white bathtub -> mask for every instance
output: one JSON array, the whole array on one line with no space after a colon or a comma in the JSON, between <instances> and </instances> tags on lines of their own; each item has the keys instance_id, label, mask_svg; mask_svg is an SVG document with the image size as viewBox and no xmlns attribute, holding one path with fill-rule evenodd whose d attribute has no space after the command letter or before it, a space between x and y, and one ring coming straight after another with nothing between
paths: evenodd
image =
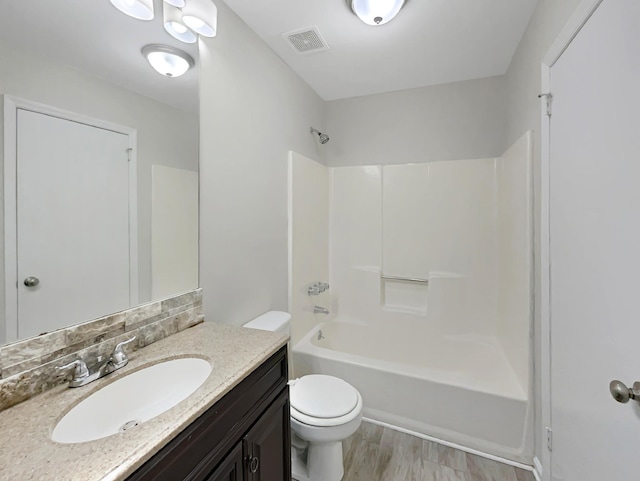
<instances>
[{"instance_id":1,"label":"white bathtub","mask_svg":"<svg viewBox=\"0 0 640 481\"><path fill-rule=\"evenodd\" d=\"M490 454L529 464L526 430L529 406L526 389L522 386L498 342L491 338L452 336L427 337L412 335L416 331L387 324L363 325L334 321L319 325L292 348L296 377L313 373L333 375L344 379L356 387L363 397L365 417L386 423Z\"/></svg>"}]
</instances>

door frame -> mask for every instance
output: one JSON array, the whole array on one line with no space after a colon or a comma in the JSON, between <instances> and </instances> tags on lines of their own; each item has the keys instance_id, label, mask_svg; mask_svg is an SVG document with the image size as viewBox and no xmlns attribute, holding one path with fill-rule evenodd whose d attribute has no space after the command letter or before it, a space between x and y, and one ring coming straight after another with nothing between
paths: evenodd
<instances>
[{"instance_id":1,"label":"door frame","mask_svg":"<svg viewBox=\"0 0 640 481\"><path fill-rule=\"evenodd\" d=\"M137 173L137 130L129 127L9 95L3 95L4 129L4 252L5 329L6 343L18 340L18 309L17 232L17 114L20 109L123 134L128 136L129 158L129 257L130 306L138 305L138 284ZM137 227L132 230L132 225Z\"/></svg>"},{"instance_id":2,"label":"door frame","mask_svg":"<svg viewBox=\"0 0 640 481\"><path fill-rule=\"evenodd\" d=\"M604 0L582 0L567 23L564 27L543 58L541 65L541 106L540 110L541 120L540 213L540 267L541 289L540 295L541 345L540 369L541 375L541 419L537 426L540 439L545 440L542 451L534 459L534 468L541 481L551 481L551 450L547 448L551 443L552 423L551 415L552 409L552 390L551 381L552 367L551 350L552 336L551 289L551 259L550 202L551 122L552 116L547 115L547 93L552 95L548 98L552 109L553 100L551 88L551 70L575 38Z\"/></svg>"}]
</instances>

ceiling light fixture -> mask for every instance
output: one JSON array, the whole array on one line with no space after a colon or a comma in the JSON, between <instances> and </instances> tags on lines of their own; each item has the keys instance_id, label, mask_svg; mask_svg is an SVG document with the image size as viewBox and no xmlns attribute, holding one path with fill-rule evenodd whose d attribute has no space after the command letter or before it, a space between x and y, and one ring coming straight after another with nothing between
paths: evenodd
<instances>
[{"instance_id":1,"label":"ceiling light fixture","mask_svg":"<svg viewBox=\"0 0 640 481\"><path fill-rule=\"evenodd\" d=\"M399 12L405 3L405 0L350 0L352 11L365 23L369 25L376 26L385 24L392 20Z\"/></svg>"},{"instance_id":2,"label":"ceiling light fixture","mask_svg":"<svg viewBox=\"0 0 640 481\"><path fill-rule=\"evenodd\" d=\"M183 24L181 17L181 10L167 3L163 4L163 5L163 18L165 31L179 41L190 44L197 42L197 36Z\"/></svg>"},{"instance_id":3,"label":"ceiling light fixture","mask_svg":"<svg viewBox=\"0 0 640 481\"><path fill-rule=\"evenodd\" d=\"M142 50L142 53L147 59L151 65L158 73L171 78L181 76L194 66L195 63L192 57L185 52L176 48L164 45L154 44L145 46Z\"/></svg>"},{"instance_id":4,"label":"ceiling light fixture","mask_svg":"<svg viewBox=\"0 0 640 481\"><path fill-rule=\"evenodd\" d=\"M217 28L217 8L211 0L188 0L185 6L182 10L182 20L186 26L198 34L207 37L215 37Z\"/></svg>"},{"instance_id":5,"label":"ceiling light fixture","mask_svg":"<svg viewBox=\"0 0 640 481\"><path fill-rule=\"evenodd\" d=\"M185 0L164 0L164 2L168 4L178 8L182 8L184 7L186 3Z\"/></svg>"},{"instance_id":6,"label":"ceiling light fixture","mask_svg":"<svg viewBox=\"0 0 640 481\"><path fill-rule=\"evenodd\" d=\"M119 10L127 15L140 20L152 20L154 17L154 13L153 0L110 0L111 3Z\"/></svg>"}]
</instances>

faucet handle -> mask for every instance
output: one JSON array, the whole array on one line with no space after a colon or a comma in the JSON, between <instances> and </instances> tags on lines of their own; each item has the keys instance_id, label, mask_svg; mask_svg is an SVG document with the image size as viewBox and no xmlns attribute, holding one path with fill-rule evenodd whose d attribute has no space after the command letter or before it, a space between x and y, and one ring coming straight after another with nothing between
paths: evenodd
<instances>
[{"instance_id":1,"label":"faucet handle","mask_svg":"<svg viewBox=\"0 0 640 481\"><path fill-rule=\"evenodd\" d=\"M110 361L114 366L119 367L123 367L128 362L128 358L126 354L123 350L123 346L124 346L136 340L137 336L133 336L133 337L125 341L118 343L115 347L110 357Z\"/></svg>"},{"instance_id":2,"label":"faucet handle","mask_svg":"<svg viewBox=\"0 0 640 481\"><path fill-rule=\"evenodd\" d=\"M89 376L89 371L85 362L79 359L71 362L67 364L62 366L56 367L56 371L65 371L71 368L74 368L73 375L73 380L77 380L85 378Z\"/></svg>"}]
</instances>

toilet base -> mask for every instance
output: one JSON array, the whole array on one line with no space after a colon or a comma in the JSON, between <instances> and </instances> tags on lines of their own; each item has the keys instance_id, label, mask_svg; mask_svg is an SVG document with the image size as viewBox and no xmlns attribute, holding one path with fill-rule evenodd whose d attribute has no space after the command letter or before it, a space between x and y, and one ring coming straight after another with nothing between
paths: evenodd
<instances>
[{"instance_id":1,"label":"toilet base","mask_svg":"<svg viewBox=\"0 0 640 481\"><path fill-rule=\"evenodd\" d=\"M291 451L292 459L292 470L293 478L299 481L339 481L343 478L344 472L342 442L337 440L337 442L317 443L310 443L306 449L302 450L298 448L292 447Z\"/></svg>"}]
</instances>

